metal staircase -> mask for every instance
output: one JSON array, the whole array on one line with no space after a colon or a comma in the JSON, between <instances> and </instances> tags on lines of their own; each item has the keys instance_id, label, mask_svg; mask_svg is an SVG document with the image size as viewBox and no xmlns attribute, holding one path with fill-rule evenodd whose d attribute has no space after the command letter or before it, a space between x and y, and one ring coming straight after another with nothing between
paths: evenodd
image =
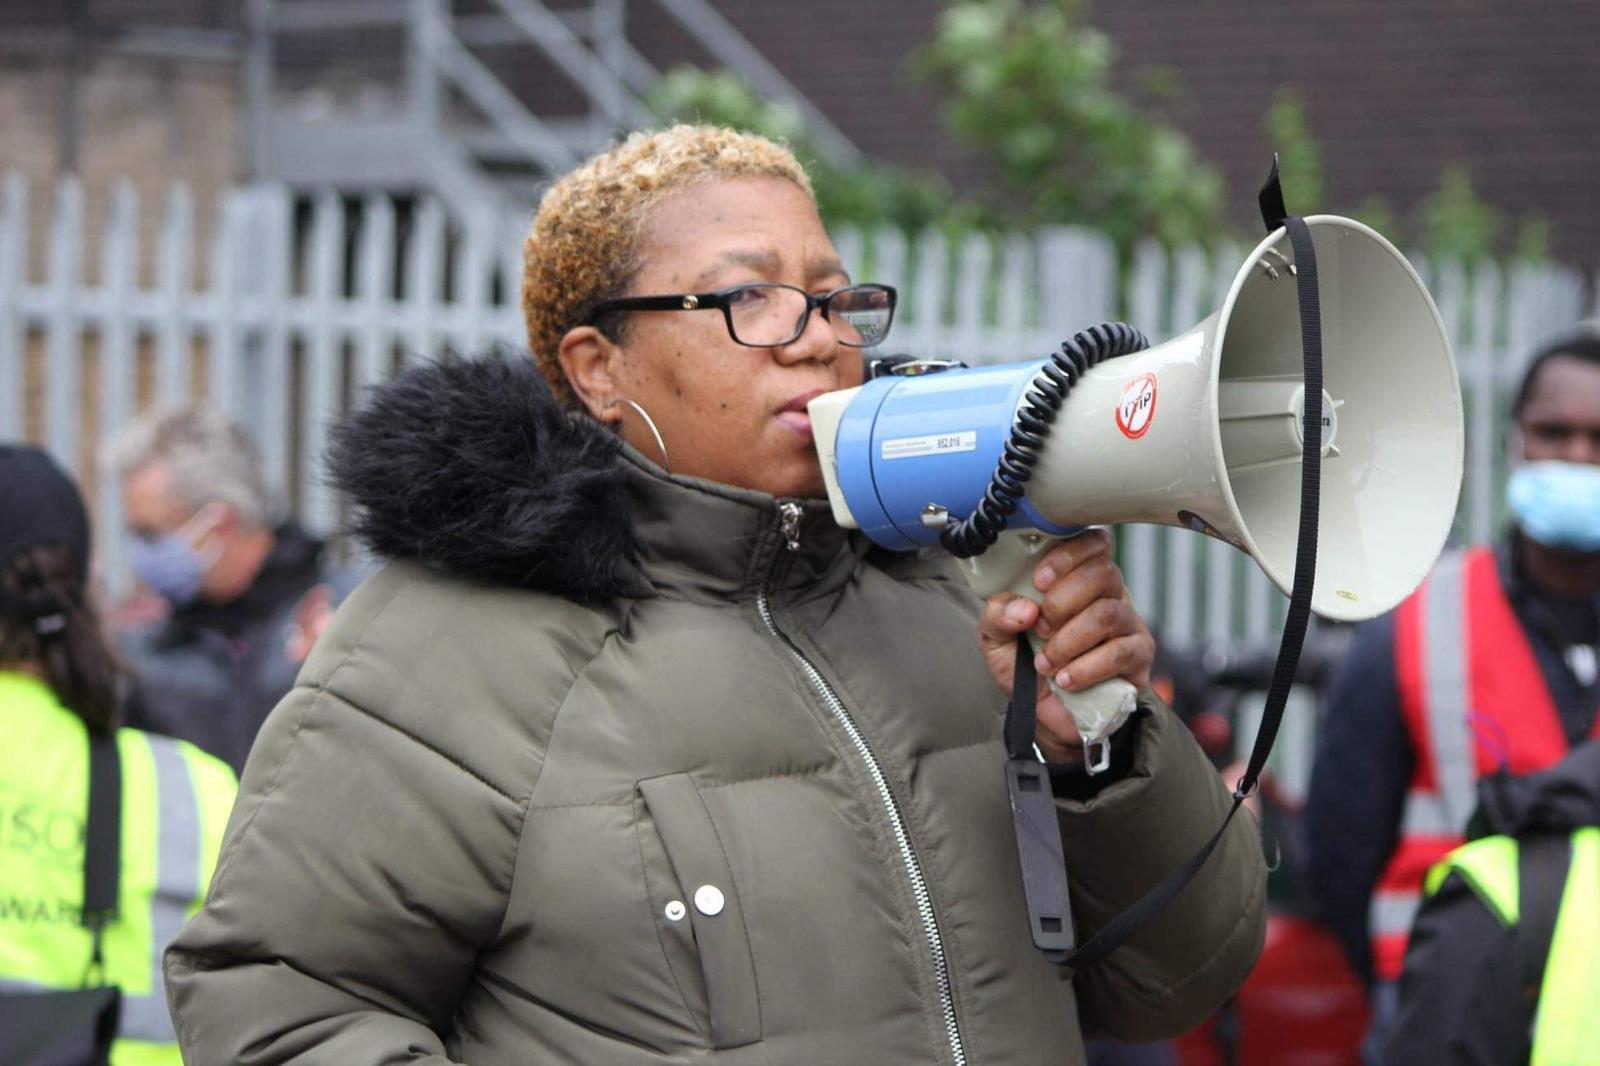
<instances>
[{"instance_id":1,"label":"metal staircase","mask_svg":"<svg viewBox=\"0 0 1600 1066\"><path fill-rule=\"evenodd\" d=\"M859 151L706 0L632 0L590 0L563 7L534 0L249 0L245 84L252 172L302 189L389 190L400 194L434 192L457 214L467 214L486 202L529 205L536 184L568 169L618 133L650 122L643 98L658 76L658 69L629 38L631 18L652 7L697 48L696 62L734 69L768 98L787 102L802 114L820 150L836 163L858 159Z\"/></svg>"}]
</instances>

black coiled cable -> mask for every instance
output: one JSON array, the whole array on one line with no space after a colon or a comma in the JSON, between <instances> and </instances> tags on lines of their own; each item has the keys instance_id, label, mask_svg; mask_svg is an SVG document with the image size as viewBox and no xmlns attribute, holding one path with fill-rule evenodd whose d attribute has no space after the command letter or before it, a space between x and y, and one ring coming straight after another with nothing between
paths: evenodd
<instances>
[{"instance_id":1,"label":"black coiled cable","mask_svg":"<svg viewBox=\"0 0 1600 1066\"><path fill-rule=\"evenodd\" d=\"M1029 386L989 487L973 512L964 519L950 521L940 532L941 544L959 559L979 555L994 544L1025 496L1027 485L1055 418L1072 387L1087 370L1104 360L1148 348L1148 340L1141 332L1119 321L1095 325L1061 344Z\"/></svg>"}]
</instances>

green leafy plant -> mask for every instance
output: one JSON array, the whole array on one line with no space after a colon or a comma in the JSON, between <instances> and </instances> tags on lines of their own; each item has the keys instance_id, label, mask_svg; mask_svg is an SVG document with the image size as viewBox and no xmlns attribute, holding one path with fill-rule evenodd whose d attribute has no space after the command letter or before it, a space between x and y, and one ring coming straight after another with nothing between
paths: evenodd
<instances>
[{"instance_id":1,"label":"green leafy plant","mask_svg":"<svg viewBox=\"0 0 1600 1066\"><path fill-rule=\"evenodd\" d=\"M1513 241L1512 254L1516 259L1534 263L1546 261L1551 257L1551 243L1550 224L1548 219L1539 215L1524 215L1518 219L1516 233Z\"/></svg>"},{"instance_id":2,"label":"green leafy plant","mask_svg":"<svg viewBox=\"0 0 1600 1066\"><path fill-rule=\"evenodd\" d=\"M1403 235L1399 217L1386 199L1378 196L1368 196L1349 211L1350 217L1364 223L1394 242L1401 242Z\"/></svg>"},{"instance_id":3,"label":"green leafy plant","mask_svg":"<svg viewBox=\"0 0 1600 1066\"><path fill-rule=\"evenodd\" d=\"M940 15L934 35L913 61L914 72L938 86L945 98L945 120L954 135L992 160L1007 194L996 210L1012 224L1030 226L1045 223L1085 225L1107 233L1126 256L1137 241L1154 236L1171 246L1212 241L1220 232L1222 181L1215 169L1200 161L1184 134L1144 114L1108 86L1108 74L1117 55L1108 37L1085 22L1075 0L1026 5L1018 0L957 0Z\"/></svg>"},{"instance_id":4,"label":"green leafy plant","mask_svg":"<svg viewBox=\"0 0 1600 1066\"><path fill-rule=\"evenodd\" d=\"M1458 164L1441 170L1437 183L1404 220L1383 198L1372 196L1350 209L1324 200L1328 196L1320 147L1302 98L1294 88L1280 88L1264 118L1263 130L1280 157L1281 176L1289 205L1299 210L1314 211L1330 208L1353 216L1400 244L1414 235L1432 259L1457 261L1469 272L1477 262L1508 250L1517 259L1536 262L1550 257L1549 222L1540 215L1527 215L1518 219L1508 242L1505 236L1509 224L1502 213L1475 190L1468 169Z\"/></svg>"},{"instance_id":5,"label":"green leafy plant","mask_svg":"<svg viewBox=\"0 0 1600 1066\"><path fill-rule=\"evenodd\" d=\"M841 167L828 161L809 136L800 112L787 104L765 100L736 73L725 70L708 71L687 65L668 72L654 86L647 103L662 122L709 122L758 133L787 143L805 165L811 177L822 217L830 225L876 226L887 222L912 232L937 225L973 224L981 219L975 208L957 204L944 180L937 175L869 162Z\"/></svg>"},{"instance_id":6,"label":"green leafy plant","mask_svg":"<svg viewBox=\"0 0 1600 1066\"><path fill-rule=\"evenodd\" d=\"M1322 210L1325 204L1326 188L1321 146L1312 132L1303 99L1297 89L1285 87L1276 92L1264 120L1264 126L1269 144L1279 156L1280 178L1290 211L1312 212Z\"/></svg>"},{"instance_id":7,"label":"green leafy plant","mask_svg":"<svg viewBox=\"0 0 1600 1066\"><path fill-rule=\"evenodd\" d=\"M1501 213L1479 196L1465 167L1458 165L1447 167L1441 172L1438 185L1417 205L1423 247L1432 257L1453 259L1468 265L1494 254L1496 237L1503 225Z\"/></svg>"}]
</instances>

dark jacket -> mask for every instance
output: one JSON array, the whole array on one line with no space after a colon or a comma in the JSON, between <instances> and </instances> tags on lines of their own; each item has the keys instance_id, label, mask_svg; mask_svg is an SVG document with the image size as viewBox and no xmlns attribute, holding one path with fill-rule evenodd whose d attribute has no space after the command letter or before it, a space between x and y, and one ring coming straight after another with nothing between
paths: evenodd
<instances>
[{"instance_id":1,"label":"dark jacket","mask_svg":"<svg viewBox=\"0 0 1600 1066\"><path fill-rule=\"evenodd\" d=\"M1394 650L1394 617L1391 613L1360 626L1330 687L1306 807L1309 885L1320 918L1339 939L1355 969L1369 984L1373 978L1367 907L1381 872L1396 847L1407 789L1414 770L1414 755L1400 706ZM1593 642L1597 639L1595 605L1590 601L1544 596L1521 575L1515 563L1514 533L1496 548L1499 575L1533 649L1571 743L1588 734L1600 701L1600 684L1582 684L1562 657L1566 644L1575 641Z\"/></svg>"},{"instance_id":2,"label":"dark jacket","mask_svg":"<svg viewBox=\"0 0 1600 1066\"><path fill-rule=\"evenodd\" d=\"M1528 997L1521 929L1503 925L1459 874L1451 874L1421 907L1410 943L1400 986L1400 1010L1385 1062L1454 1066L1503 1066L1527 1061L1533 1002ZM1600 824L1600 740L1582 744L1550 770L1518 778L1500 774L1479 784L1480 805L1470 836L1507 835L1524 842L1540 832L1565 835L1577 827ZM1552 878L1544 885L1520 884L1523 914L1532 909L1529 893L1541 893L1544 907L1559 908L1564 878Z\"/></svg>"},{"instance_id":3,"label":"dark jacket","mask_svg":"<svg viewBox=\"0 0 1600 1066\"><path fill-rule=\"evenodd\" d=\"M126 710L128 726L189 741L241 771L256 736L268 713L292 686L300 665L287 650L300 600L317 584L327 584L336 596L354 586L354 579L329 565L324 543L289 522L275 530L276 543L253 584L242 597L223 605L197 602L174 611L168 618L126 635L122 649L134 668L135 681Z\"/></svg>"},{"instance_id":4,"label":"dark jacket","mask_svg":"<svg viewBox=\"0 0 1600 1066\"><path fill-rule=\"evenodd\" d=\"M1081 1063L1084 1031L1148 1040L1193 1026L1244 979L1264 938L1264 867L1254 826L1239 819L1193 885L1111 958L1072 979L1031 947L1003 774L1002 700L974 639L978 604L949 560L889 555L836 527L825 501L796 502L660 472L591 420L561 413L531 363L490 363L421 368L386 388L341 436L335 466L359 507L366 538L395 561L350 597L252 752L209 901L168 954L167 980L187 1059L200 1064L467 1062L476 1066L701 1063L918 1063ZM1229 794L1179 722L1147 696L1126 775L1088 798L1059 804L1080 931L1097 929L1198 848L1222 817Z\"/></svg>"}]
</instances>

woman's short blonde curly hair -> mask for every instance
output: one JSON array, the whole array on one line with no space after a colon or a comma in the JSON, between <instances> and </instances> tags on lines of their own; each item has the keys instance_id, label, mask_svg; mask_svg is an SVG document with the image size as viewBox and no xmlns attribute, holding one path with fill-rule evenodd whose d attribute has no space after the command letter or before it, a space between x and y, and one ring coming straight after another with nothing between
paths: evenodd
<instances>
[{"instance_id":1,"label":"woman's short blonde curly hair","mask_svg":"<svg viewBox=\"0 0 1600 1066\"><path fill-rule=\"evenodd\" d=\"M744 177L774 177L790 180L811 195L810 179L789 148L762 136L714 126L677 125L660 131L635 133L554 182L543 196L523 250L522 304L530 348L557 397L567 406L579 405L557 359L558 345L567 331L584 323L597 303L623 295L639 268L638 244L650 207L664 196L711 180ZM615 325L606 331L618 340Z\"/></svg>"}]
</instances>

